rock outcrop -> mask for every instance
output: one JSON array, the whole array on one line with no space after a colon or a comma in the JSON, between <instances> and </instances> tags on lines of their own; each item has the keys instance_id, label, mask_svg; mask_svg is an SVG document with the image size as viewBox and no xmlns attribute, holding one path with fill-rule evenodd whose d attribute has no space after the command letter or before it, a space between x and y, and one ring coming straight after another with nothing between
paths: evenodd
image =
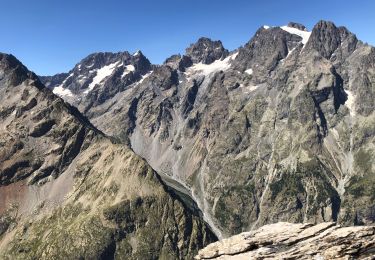
<instances>
[{"instance_id":1,"label":"rock outcrop","mask_svg":"<svg viewBox=\"0 0 375 260\"><path fill-rule=\"evenodd\" d=\"M255 231L242 233L212 244L201 250L195 259L199 260L208 259L268 259L374 259L375 251L375 227L366 226L346 227L337 226L335 223L323 223L315 225L309 224L294 224L281 222L264 226Z\"/></svg>"}]
</instances>

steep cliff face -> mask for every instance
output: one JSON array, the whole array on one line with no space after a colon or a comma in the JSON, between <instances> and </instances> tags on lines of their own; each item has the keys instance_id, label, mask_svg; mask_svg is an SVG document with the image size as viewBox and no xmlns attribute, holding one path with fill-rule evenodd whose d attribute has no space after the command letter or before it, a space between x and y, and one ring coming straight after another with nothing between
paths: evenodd
<instances>
[{"instance_id":1,"label":"steep cliff face","mask_svg":"<svg viewBox=\"0 0 375 260\"><path fill-rule=\"evenodd\" d=\"M247 44L232 52L227 51L220 42L203 38L188 48L185 55L174 55L140 79L104 102L83 110L93 124L105 133L131 144L133 150L144 158L163 178L176 181L189 190L203 212L206 219L220 236L226 236L278 221L311 222L337 221L345 225L349 225L374 222L375 171L374 167L375 119L374 111L375 79L375 49L363 43L344 27L336 27L332 22L320 21L310 33L303 25L293 23L280 27L261 27Z\"/></svg>"},{"instance_id":2,"label":"steep cliff face","mask_svg":"<svg viewBox=\"0 0 375 260\"><path fill-rule=\"evenodd\" d=\"M153 169L141 158L124 145L114 143L95 128L77 110L56 96L41 83L38 78L11 55L0 54L0 244L0 259L7 259L158 259L183 259L192 258L198 250L216 239L209 226L202 221L201 212L193 205L187 205L178 195L177 191L166 186Z\"/></svg>"}]
</instances>

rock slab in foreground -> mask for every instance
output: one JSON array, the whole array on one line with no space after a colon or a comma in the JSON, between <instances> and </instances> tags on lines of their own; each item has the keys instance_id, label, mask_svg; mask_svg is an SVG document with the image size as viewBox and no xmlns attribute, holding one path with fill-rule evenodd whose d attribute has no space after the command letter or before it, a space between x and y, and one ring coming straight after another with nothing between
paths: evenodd
<instances>
[{"instance_id":1,"label":"rock slab in foreground","mask_svg":"<svg viewBox=\"0 0 375 260\"><path fill-rule=\"evenodd\" d=\"M195 259L375 259L375 226L342 227L332 222L323 223L315 225L311 224L294 224L282 222L264 226L255 231L241 233L224 240L210 244L199 252Z\"/></svg>"}]
</instances>

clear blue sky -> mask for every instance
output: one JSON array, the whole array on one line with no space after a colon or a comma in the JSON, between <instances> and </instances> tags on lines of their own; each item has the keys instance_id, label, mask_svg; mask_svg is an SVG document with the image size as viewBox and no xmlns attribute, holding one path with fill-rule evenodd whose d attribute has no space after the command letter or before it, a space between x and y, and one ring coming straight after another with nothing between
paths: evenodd
<instances>
[{"instance_id":1,"label":"clear blue sky","mask_svg":"<svg viewBox=\"0 0 375 260\"><path fill-rule=\"evenodd\" d=\"M188 45L203 36L221 40L227 49L232 50L246 43L261 25L285 25L289 20L302 23L311 29L316 22L321 19L334 21L338 25L344 25L362 40L375 45L375 1L371 0L354 1L350 0L288 0L284 1L276 0L210 0L138 0L134 1L120 0L108 0L104 1L90 0L0 0L1 13L0 18L1 29L0 52L11 53L20 59L30 69L41 75L47 75L67 71L88 54L99 51L110 51L114 52L126 50L132 52L139 49L154 63L162 63L170 54L183 53Z\"/></svg>"}]
</instances>

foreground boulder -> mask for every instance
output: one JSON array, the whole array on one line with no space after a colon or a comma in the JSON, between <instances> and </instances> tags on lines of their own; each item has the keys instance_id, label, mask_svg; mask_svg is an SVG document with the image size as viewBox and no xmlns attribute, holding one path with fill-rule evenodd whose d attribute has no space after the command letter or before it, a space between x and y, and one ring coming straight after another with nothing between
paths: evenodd
<instances>
[{"instance_id":1,"label":"foreground boulder","mask_svg":"<svg viewBox=\"0 0 375 260\"><path fill-rule=\"evenodd\" d=\"M212 244L201 250L195 259L374 259L375 251L375 226L367 226L342 227L332 222L328 222L315 225L311 224L294 224L283 222L264 226L255 231L247 232L242 233Z\"/></svg>"}]
</instances>

